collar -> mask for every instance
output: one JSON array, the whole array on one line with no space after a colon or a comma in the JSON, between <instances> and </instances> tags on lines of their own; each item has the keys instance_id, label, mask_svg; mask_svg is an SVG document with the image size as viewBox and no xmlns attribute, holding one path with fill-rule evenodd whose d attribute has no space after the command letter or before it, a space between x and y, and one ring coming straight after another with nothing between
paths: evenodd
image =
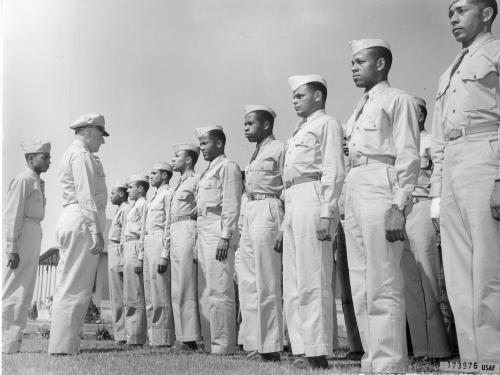
<instances>
[{"instance_id":1,"label":"collar","mask_svg":"<svg viewBox=\"0 0 500 375\"><path fill-rule=\"evenodd\" d=\"M119 207L119 209L121 209L127 206L129 204L127 203L129 202L125 201L121 203Z\"/></svg>"},{"instance_id":2,"label":"collar","mask_svg":"<svg viewBox=\"0 0 500 375\"><path fill-rule=\"evenodd\" d=\"M267 144L275 140L275 138L273 134L272 134L265 138L259 143L257 145L258 148L261 148Z\"/></svg>"},{"instance_id":3,"label":"collar","mask_svg":"<svg viewBox=\"0 0 500 375\"><path fill-rule=\"evenodd\" d=\"M195 174L194 170L190 169L191 170L187 170L182 176L181 174L180 182L184 182L187 178Z\"/></svg>"},{"instance_id":4,"label":"collar","mask_svg":"<svg viewBox=\"0 0 500 375\"><path fill-rule=\"evenodd\" d=\"M209 169L213 167L215 165L219 163L224 159L227 157L225 156L227 155L223 154L219 156L213 160L209 163Z\"/></svg>"},{"instance_id":5,"label":"collar","mask_svg":"<svg viewBox=\"0 0 500 375\"><path fill-rule=\"evenodd\" d=\"M164 190L169 189L169 184L161 184L163 185L159 185L161 186L157 188L157 192Z\"/></svg>"},{"instance_id":6,"label":"collar","mask_svg":"<svg viewBox=\"0 0 500 375\"><path fill-rule=\"evenodd\" d=\"M320 117L321 116L326 114L326 110L324 109L319 109L312 113L308 116L305 119L306 122L310 122Z\"/></svg>"},{"instance_id":7,"label":"collar","mask_svg":"<svg viewBox=\"0 0 500 375\"><path fill-rule=\"evenodd\" d=\"M372 96L376 95L390 86L389 82L386 80L380 82L374 86L373 86L368 92L364 93L370 97L374 97Z\"/></svg>"},{"instance_id":8,"label":"collar","mask_svg":"<svg viewBox=\"0 0 500 375\"><path fill-rule=\"evenodd\" d=\"M73 145L77 146L78 147L84 148L85 150L89 151L88 147L86 146L84 142L79 139L74 139L73 141Z\"/></svg>"},{"instance_id":9,"label":"collar","mask_svg":"<svg viewBox=\"0 0 500 375\"><path fill-rule=\"evenodd\" d=\"M37 180L41 180L40 176L30 168L29 167L25 167L25 170L28 175L33 178Z\"/></svg>"},{"instance_id":10,"label":"collar","mask_svg":"<svg viewBox=\"0 0 500 375\"><path fill-rule=\"evenodd\" d=\"M487 32L483 34L482 34L476 38L472 44L468 47L469 54L473 54L479 49L486 44L491 41L495 39L494 38L491 32Z\"/></svg>"}]
</instances>

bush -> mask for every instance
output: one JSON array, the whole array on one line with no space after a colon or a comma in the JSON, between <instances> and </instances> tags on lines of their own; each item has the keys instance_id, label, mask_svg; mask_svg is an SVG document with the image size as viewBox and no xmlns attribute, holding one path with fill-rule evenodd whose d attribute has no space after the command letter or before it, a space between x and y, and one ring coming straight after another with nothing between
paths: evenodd
<instances>
[{"instance_id":1,"label":"bush","mask_svg":"<svg viewBox=\"0 0 500 375\"><path fill-rule=\"evenodd\" d=\"M45 326L38 328L38 335L43 338L49 339L50 337L50 327L46 326Z\"/></svg>"},{"instance_id":2,"label":"bush","mask_svg":"<svg viewBox=\"0 0 500 375\"><path fill-rule=\"evenodd\" d=\"M95 334L96 338L96 340L112 340L112 337L109 331L109 330L104 327L101 327L97 329Z\"/></svg>"}]
</instances>

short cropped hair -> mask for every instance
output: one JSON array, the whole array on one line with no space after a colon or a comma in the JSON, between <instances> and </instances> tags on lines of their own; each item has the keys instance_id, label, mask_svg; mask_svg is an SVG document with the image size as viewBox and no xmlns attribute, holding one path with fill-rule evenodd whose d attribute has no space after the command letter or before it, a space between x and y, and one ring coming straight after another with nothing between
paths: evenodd
<instances>
[{"instance_id":1,"label":"short cropped hair","mask_svg":"<svg viewBox=\"0 0 500 375\"><path fill-rule=\"evenodd\" d=\"M192 150L184 150L184 151L186 155L187 156L191 157L192 161L192 166L194 167L196 165L198 158L198 153Z\"/></svg>"},{"instance_id":2,"label":"short cropped hair","mask_svg":"<svg viewBox=\"0 0 500 375\"><path fill-rule=\"evenodd\" d=\"M420 112L423 116L424 117L423 120L424 121L426 120L428 113L426 107L421 105L418 105Z\"/></svg>"},{"instance_id":3,"label":"short cropped hair","mask_svg":"<svg viewBox=\"0 0 500 375\"><path fill-rule=\"evenodd\" d=\"M173 172L166 170L160 169L160 171L159 169L160 173L166 172L169 179L171 179L173 175Z\"/></svg>"},{"instance_id":4,"label":"short cropped hair","mask_svg":"<svg viewBox=\"0 0 500 375\"><path fill-rule=\"evenodd\" d=\"M313 81L315 82L310 82L306 84L309 89L314 93L314 92L319 91L321 92L323 98L323 102L326 102L327 96L327 90L326 86L319 82Z\"/></svg>"},{"instance_id":5,"label":"short cropped hair","mask_svg":"<svg viewBox=\"0 0 500 375\"><path fill-rule=\"evenodd\" d=\"M125 199L128 199L128 192L126 188L122 187L117 187L116 189L120 192L124 194Z\"/></svg>"},{"instance_id":6,"label":"short cropped hair","mask_svg":"<svg viewBox=\"0 0 500 375\"><path fill-rule=\"evenodd\" d=\"M214 129L207 132L208 136L213 140L216 141L221 140L224 147L226 143L226 137L223 131L218 129Z\"/></svg>"},{"instance_id":7,"label":"short cropped hair","mask_svg":"<svg viewBox=\"0 0 500 375\"><path fill-rule=\"evenodd\" d=\"M373 47L369 48L374 52L375 57L378 61L379 58L384 58L386 65L386 72L390 72L389 71L392 65L393 55L392 57L392 52L388 49L384 47L376 46L377 47Z\"/></svg>"},{"instance_id":8,"label":"short cropped hair","mask_svg":"<svg viewBox=\"0 0 500 375\"><path fill-rule=\"evenodd\" d=\"M258 119L263 123L266 121L268 121L271 126L271 128L274 124L274 118L270 112L263 110L257 110L255 111L254 111Z\"/></svg>"},{"instance_id":9,"label":"short cropped hair","mask_svg":"<svg viewBox=\"0 0 500 375\"><path fill-rule=\"evenodd\" d=\"M149 189L149 183L145 181L135 181L136 186L139 187L143 187L143 189L146 193Z\"/></svg>"},{"instance_id":10,"label":"short cropped hair","mask_svg":"<svg viewBox=\"0 0 500 375\"><path fill-rule=\"evenodd\" d=\"M492 21L494 21L498 13L498 8L497 1L495 0L473 0L480 6L481 10L490 7L493 9L493 14L491 20Z\"/></svg>"}]
</instances>

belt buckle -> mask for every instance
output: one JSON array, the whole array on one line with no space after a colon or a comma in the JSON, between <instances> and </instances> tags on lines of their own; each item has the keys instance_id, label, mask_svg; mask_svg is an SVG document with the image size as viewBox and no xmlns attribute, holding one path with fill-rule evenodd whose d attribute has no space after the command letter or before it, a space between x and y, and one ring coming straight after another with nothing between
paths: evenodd
<instances>
[{"instance_id":1,"label":"belt buckle","mask_svg":"<svg viewBox=\"0 0 500 375\"><path fill-rule=\"evenodd\" d=\"M463 136L463 129L461 128L455 128L451 130L450 131L448 134L448 140L452 141L457 139Z\"/></svg>"}]
</instances>

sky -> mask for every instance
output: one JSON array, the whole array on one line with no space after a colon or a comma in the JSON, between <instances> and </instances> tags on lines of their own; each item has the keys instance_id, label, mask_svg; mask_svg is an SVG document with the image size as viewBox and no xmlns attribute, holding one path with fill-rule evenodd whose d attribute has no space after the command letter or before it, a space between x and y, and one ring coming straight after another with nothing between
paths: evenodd
<instances>
[{"instance_id":1,"label":"sky","mask_svg":"<svg viewBox=\"0 0 500 375\"><path fill-rule=\"evenodd\" d=\"M197 142L192 130L197 127L218 124L224 127L228 140L225 153L244 169L255 149L243 135L243 106L247 104L267 104L276 111L275 135L282 140L289 138L298 119L292 107L292 94L286 79L293 74L321 73L328 82L327 112L343 122L347 121L362 93L352 82L350 40L369 37L384 38L390 42L394 60L389 79L391 85L428 100L430 115L439 77L461 48L452 36L447 15L448 0L80 0L3 0L2 139L2 201L12 178L24 168L25 162L20 143L25 140L38 139L52 141L52 166L42 177L46 182L47 203L43 231L42 251L56 245L55 227L62 210L58 171L62 154L72 141L73 133L67 125L84 113L100 113L105 116L107 129L111 135L98 153L104 165L108 187L131 174L149 172L152 161L172 159L172 143ZM200 160L196 170L201 173L208 164ZM108 217L112 216L114 208L109 204L107 210Z\"/></svg>"}]
</instances>

